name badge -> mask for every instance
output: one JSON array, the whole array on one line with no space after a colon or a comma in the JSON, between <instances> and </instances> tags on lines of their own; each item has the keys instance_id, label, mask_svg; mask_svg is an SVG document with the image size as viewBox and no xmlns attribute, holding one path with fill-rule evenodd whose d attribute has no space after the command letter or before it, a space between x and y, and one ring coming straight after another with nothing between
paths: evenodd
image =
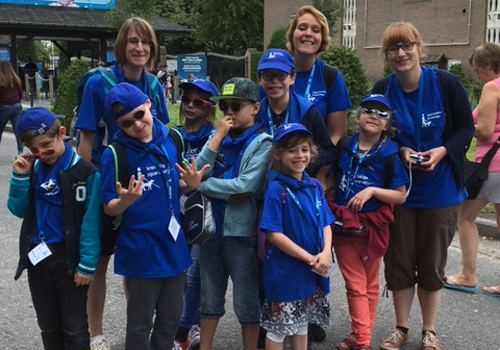
<instances>
[{"instance_id":1,"label":"name badge","mask_svg":"<svg viewBox=\"0 0 500 350\"><path fill-rule=\"evenodd\" d=\"M180 232L180 225L172 213L168 229L174 240L175 241L177 240L179 232Z\"/></svg>"},{"instance_id":2,"label":"name badge","mask_svg":"<svg viewBox=\"0 0 500 350\"><path fill-rule=\"evenodd\" d=\"M52 254L48 246L47 246L43 241L39 244L28 253L28 256L33 266L35 266L41 261L45 259L51 255Z\"/></svg>"}]
</instances>

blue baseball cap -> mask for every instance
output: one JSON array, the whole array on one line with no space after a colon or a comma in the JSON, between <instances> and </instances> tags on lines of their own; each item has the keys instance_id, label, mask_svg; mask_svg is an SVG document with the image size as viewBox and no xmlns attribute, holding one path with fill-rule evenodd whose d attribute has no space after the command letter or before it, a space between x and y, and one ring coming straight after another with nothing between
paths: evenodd
<instances>
[{"instance_id":1,"label":"blue baseball cap","mask_svg":"<svg viewBox=\"0 0 500 350\"><path fill-rule=\"evenodd\" d=\"M190 87L194 87L199 89L200 90L209 94L211 95L208 97L217 96L219 93L217 88L211 81L207 80L201 79L196 79L189 82L187 81L182 83L178 85L180 89L185 89Z\"/></svg>"},{"instance_id":2,"label":"blue baseball cap","mask_svg":"<svg viewBox=\"0 0 500 350\"><path fill-rule=\"evenodd\" d=\"M127 83L119 83L109 90L105 98L105 106L111 118L116 121L117 120L146 102L150 98L136 87L134 85ZM113 113L112 108L113 104L120 104L124 107L117 112Z\"/></svg>"},{"instance_id":3,"label":"blue baseball cap","mask_svg":"<svg viewBox=\"0 0 500 350\"><path fill-rule=\"evenodd\" d=\"M273 69L279 70L289 74L292 69L295 69L294 62L292 55L288 51L281 49L268 49L261 57L258 64L258 71Z\"/></svg>"},{"instance_id":4,"label":"blue baseball cap","mask_svg":"<svg viewBox=\"0 0 500 350\"><path fill-rule=\"evenodd\" d=\"M22 111L16 125L16 129L18 136L28 130L33 130L33 137L42 135L48 131L54 122L58 118L63 118L64 116L54 114L54 113L43 107L33 107Z\"/></svg>"},{"instance_id":5,"label":"blue baseball cap","mask_svg":"<svg viewBox=\"0 0 500 350\"><path fill-rule=\"evenodd\" d=\"M360 103L360 106L366 106L371 104L369 103L375 102L381 104L387 108L387 110L392 111L392 106L389 99L384 95L380 94L372 94L365 96Z\"/></svg>"},{"instance_id":6,"label":"blue baseball cap","mask_svg":"<svg viewBox=\"0 0 500 350\"><path fill-rule=\"evenodd\" d=\"M312 133L308 130L301 124L297 123L289 123L287 124L283 124L279 126L276 130L274 134L273 140L273 144L274 144L284 137L292 133L301 132L301 133L305 133L309 136L312 136Z\"/></svg>"}]
</instances>

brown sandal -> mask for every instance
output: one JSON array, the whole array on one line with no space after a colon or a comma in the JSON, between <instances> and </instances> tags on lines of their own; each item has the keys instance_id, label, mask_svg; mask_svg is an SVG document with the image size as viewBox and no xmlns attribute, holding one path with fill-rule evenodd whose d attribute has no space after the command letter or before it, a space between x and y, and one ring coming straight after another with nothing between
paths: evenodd
<instances>
[{"instance_id":1,"label":"brown sandal","mask_svg":"<svg viewBox=\"0 0 500 350\"><path fill-rule=\"evenodd\" d=\"M355 341L356 339L354 335L355 334L350 333L349 337L342 339L344 340L335 347L339 350L351 350L355 349L357 345L356 345Z\"/></svg>"}]
</instances>

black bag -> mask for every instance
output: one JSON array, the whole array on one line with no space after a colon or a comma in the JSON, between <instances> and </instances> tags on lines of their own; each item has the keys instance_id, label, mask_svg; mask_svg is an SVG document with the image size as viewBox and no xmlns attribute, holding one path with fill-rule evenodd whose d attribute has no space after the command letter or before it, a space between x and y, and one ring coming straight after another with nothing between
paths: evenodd
<instances>
[{"instance_id":1,"label":"black bag","mask_svg":"<svg viewBox=\"0 0 500 350\"><path fill-rule=\"evenodd\" d=\"M188 198L186 200L184 204L185 209L184 213L186 224L186 232L188 243L193 244L202 244L206 241L214 236L216 230L214 217L213 216L212 204L211 200L200 192L196 191Z\"/></svg>"},{"instance_id":2,"label":"black bag","mask_svg":"<svg viewBox=\"0 0 500 350\"><path fill-rule=\"evenodd\" d=\"M499 138L487 153L480 163L473 162L465 159L464 169L465 177L466 187L468 194L467 199L471 200L476 199L481 189L483 182L488 179L488 168L491 161L500 146L500 136Z\"/></svg>"}]
</instances>

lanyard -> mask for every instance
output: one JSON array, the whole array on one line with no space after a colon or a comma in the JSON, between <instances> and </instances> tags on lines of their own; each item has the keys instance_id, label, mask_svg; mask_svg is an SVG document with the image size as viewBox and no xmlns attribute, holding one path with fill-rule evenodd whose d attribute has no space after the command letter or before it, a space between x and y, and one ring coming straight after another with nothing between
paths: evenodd
<instances>
[{"instance_id":1,"label":"lanyard","mask_svg":"<svg viewBox=\"0 0 500 350\"><path fill-rule=\"evenodd\" d=\"M304 94L303 97L308 98L314 75L316 64L316 60L315 60L311 69L311 71L308 80L307 86Z\"/></svg>"},{"instance_id":2,"label":"lanyard","mask_svg":"<svg viewBox=\"0 0 500 350\"><path fill-rule=\"evenodd\" d=\"M409 111L406 101L404 97L401 89L398 83L396 81L396 89L398 93L398 96L404 111L404 115L412 131L415 141L417 145L417 150L420 151L422 150L421 139L421 132L422 122L421 118L423 118L422 111L423 98L424 80L424 72L421 70L418 87L419 91L418 92L417 111L415 120L413 119Z\"/></svg>"},{"instance_id":3,"label":"lanyard","mask_svg":"<svg viewBox=\"0 0 500 350\"><path fill-rule=\"evenodd\" d=\"M268 120L268 125L269 131L272 137L274 134L275 126L273 120L270 106L268 106L267 114ZM288 104L286 111L285 117L281 124L286 125L284 124L288 124L289 116L289 106Z\"/></svg>"},{"instance_id":4,"label":"lanyard","mask_svg":"<svg viewBox=\"0 0 500 350\"><path fill-rule=\"evenodd\" d=\"M318 226L318 233L315 238L311 232L311 237L318 251L318 253L322 251L323 245L323 240L321 220L321 214L319 206L319 201L317 192L315 187L314 192L316 212L316 219ZM284 184L287 192L295 203L304 214L304 212L298 199L286 184ZM310 229L305 231L310 232Z\"/></svg>"},{"instance_id":5,"label":"lanyard","mask_svg":"<svg viewBox=\"0 0 500 350\"><path fill-rule=\"evenodd\" d=\"M155 156L149 153L148 154L149 158L155 166L160 176L164 180L168 195L168 200L169 210L172 215L174 214L172 184L173 183L172 178L173 175L171 169L168 156L168 153L163 143L161 147L167 158L166 166L167 168L167 176L165 177L164 173L159 164Z\"/></svg>"},{"instance_id":6,"label":"lanyard","mask_svg":"<svg viewBox=\"0 0 500 350\"><path fill-rule=\"evenodd\" d=\"M379 140L374 143L370 149L362 153L357 160L356 167L353 174L352 168L353 170L353 162L357 155L359 151L359 143L357 139L353 146L352 151L353 156L351 158L349 169L347 175L346 198L348 198L351 191L351 188L354 183L357 176L359 170L364 160L369 153L374 149L378 147L381 141Z\"/></svg>"},{"instance_id":7,"label":"lanyard","mask_svg":"<svg viewBox=\"0 0 500 350\"><path fill-rule=\"evenodd\" d=\"M36 206L36 218L38 226L39 232L38 236L40 241L44 242L45 234L44 230L50 203L46 203L42 207L42 203L43 199L39 198L36 198L35 202Z\"/></svg>"}]
</instances>

